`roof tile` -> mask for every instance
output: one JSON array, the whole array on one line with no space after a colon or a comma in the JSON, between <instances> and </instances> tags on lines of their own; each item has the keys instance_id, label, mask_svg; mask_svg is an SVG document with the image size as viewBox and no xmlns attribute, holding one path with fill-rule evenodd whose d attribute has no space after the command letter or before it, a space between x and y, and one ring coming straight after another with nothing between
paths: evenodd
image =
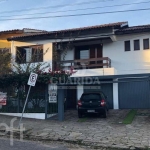
<instances>
[{"instance_id":1,"label":"roof tile","mask_svg":"<svg viewBox=\"0 0 150 150\"><path fill-rule=\"evenodd\" d=\"M126 28L117 30L116 33L117 34L122 34L136 32L143 32L149 30L150 30L150 24L145 25L133 26Z\"/></svg>"},{"instance_id":2,"label":"roof tile","mask_svg":"<svg viewBox=\"0 0 150 150\"><path fill-rule=\"evenodd\" d=\"M26 37L33 37L41 35L46 35L58 33L72 32L76 31L80 31L94 29L104 28L111 27L125 26L123 25L128 26L128 22L118 22L114 23L104 24L99 25L84 27L77 28L67 29L55 31L44 32L46 33L43 32L39 33L35 33L27 35L16 36L8 39L9 40L15 40L20 39Z\"/></svg>"}]
</instances>

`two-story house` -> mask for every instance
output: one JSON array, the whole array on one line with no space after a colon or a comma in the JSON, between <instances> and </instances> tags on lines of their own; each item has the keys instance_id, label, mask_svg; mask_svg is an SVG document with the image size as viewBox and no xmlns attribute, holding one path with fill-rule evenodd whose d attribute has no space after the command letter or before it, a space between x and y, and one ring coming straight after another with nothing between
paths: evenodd
<instances>
[{"instance_id":1,"label":"two-story house","mask_svg":"<svg viewBox=\"0 0 150 150\"><path fill-rule=\"evenodd\" d=\"M11 49L12 55L15 57L18 50L19 52L26 56L26 62L30 59L33 51L38 47L41 52L37 54L37 58L35 62L41 61L50 63L53 70L57 69L58 65L59 65L57 61L55 61L54 52L56 52L60 55L61 63L64 67L64 69L72 69L78 71L72 75L71 78L80 80L78 84L76 84L74 89L66 89L67 105L68 108L76 108L76 104L81 95L84 91L101 90L105 93L108 97L110 108L118 109L139 108L150 108L150 84L149 80L150 74L150 45L149 41L150 35L150 25L134 26L129 27L128 22L118 22L114 23L86 27L62 30L58 31L54 31L43 33L39 33L27 35L23 35L14 37L7 39L12 42ZM87 79L88 83L80 82L81 81ZM20 62L19 61L16 56L16 61ZM44 56L43 54L47 51L47 52Z\"/></svg>"}]
</instances>

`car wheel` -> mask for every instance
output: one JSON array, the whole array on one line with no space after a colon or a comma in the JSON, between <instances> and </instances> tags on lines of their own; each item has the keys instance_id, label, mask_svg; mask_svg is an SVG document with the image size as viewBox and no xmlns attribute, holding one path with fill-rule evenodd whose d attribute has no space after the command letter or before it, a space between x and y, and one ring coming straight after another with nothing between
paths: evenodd
<instances>
[{"instance_id":1,"label":"car wheel","mask_svg":"<svg viewBox=\"0 0 150 150\"><path fill-rule=\"evenodd\" d=\"M78 112L78 118L82 118L83 114Z\"/></svg>"},{"instance_id":2,"label":"car wheel","mask_svg":"<svg viewBox=\"0 0 150 150\"><path fill-rule=\"evenodd\" d=\"M103 118L107 118L108 111L105 109L103 116Z\"/></svg>"}]
</instances>

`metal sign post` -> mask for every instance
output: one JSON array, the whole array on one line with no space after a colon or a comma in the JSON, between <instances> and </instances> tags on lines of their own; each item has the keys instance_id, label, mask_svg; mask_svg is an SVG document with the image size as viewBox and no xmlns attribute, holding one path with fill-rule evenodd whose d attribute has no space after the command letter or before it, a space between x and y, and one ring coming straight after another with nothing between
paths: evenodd
<instances>
[{"instance_id":1,"label":"metal sign post","mask_svg":"<svg viewBox=\"0 0 150 150\"><path fill-rule=\"evenodd\" d=\"M29 85L29 88L25 102L22 113L22 115L19 122L19 128L23 117L23 116L25 109L28 99L30 93L31 87L31 86L35 86L38 75L34 73L31 73L27 84Z\"/></svg>"}]
</instances>

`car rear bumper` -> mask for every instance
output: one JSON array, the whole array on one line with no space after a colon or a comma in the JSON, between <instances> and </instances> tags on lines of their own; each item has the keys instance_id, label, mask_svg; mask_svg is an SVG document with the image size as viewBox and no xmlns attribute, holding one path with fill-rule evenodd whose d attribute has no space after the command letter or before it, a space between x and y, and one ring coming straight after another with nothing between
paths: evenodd
<instances>
[{"instance_id":1,"label":"car rear bumper","mask_svg":"<svg viewBox=\"0 0 150 150\"><path fill-rule=\"evenodd\" d=\"M93 108L85 108L79 107L78 110L79 113L104 113L106 109L105 107Z\"/></svg>"}]
</instances>

